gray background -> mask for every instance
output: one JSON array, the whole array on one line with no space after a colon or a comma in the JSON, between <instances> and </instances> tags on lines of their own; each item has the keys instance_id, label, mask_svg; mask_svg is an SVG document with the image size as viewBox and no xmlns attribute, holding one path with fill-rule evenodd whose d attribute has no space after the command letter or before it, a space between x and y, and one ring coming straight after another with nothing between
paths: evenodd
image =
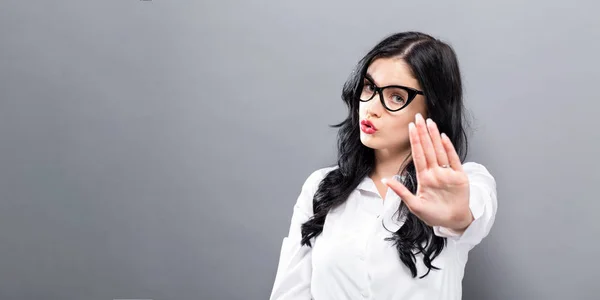
<instances>
[{"instance_id":1,"label":"gray background","mask_svg":"<svg viewBox=\"0 0 600 300\"><path fill-rule=\"evenodd\" d=\"M344 119L346 111L340 99L341 87L355 63L380 39L395 31L416 30L427 32L451 43L457 51L463 72L467 103L474 121L469 160L485 164L498 182L499 210L493 231L471 254L464 281L464 299L599 299L597 256L600 252L598 216L599 152L599 100L600 6L592 1L291 1L174 1L170 0L22 1L1 0L0 5L0 299L266 299L271 291L282 238L287 232L294 202L305 179L314 170L335 162L335 130L327 127Z\"/></svg>"}]
</instances>

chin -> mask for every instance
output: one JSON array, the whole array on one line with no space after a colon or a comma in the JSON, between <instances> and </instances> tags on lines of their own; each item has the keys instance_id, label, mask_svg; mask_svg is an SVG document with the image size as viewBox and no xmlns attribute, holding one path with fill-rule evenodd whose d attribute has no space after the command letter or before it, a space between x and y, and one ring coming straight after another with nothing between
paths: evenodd
<instances>
[{"instance_id":1,"label":"chin","mask_svg":"<svg viewBox=\"0 0 600 300\"><path fill-rule=\"evenodd\" d=\"M361 135L360 140L363 145L369 148L376 149L382 148L381 147L373 137L369 136L363 136L365 135L361 133Z\"/></svg>"}]
</instances>

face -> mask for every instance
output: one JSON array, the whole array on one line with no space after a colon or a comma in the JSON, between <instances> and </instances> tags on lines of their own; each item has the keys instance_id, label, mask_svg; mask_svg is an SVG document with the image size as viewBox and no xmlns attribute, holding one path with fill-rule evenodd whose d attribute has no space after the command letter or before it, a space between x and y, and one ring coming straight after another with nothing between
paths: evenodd
<instances>
[{"instance_id":1,"label":"face","mask_svg":"<svg viewBox=\"0 0 600 300\"><path fill-rule=\"evenodd\" d=\"M392 153L404 153L410 149L408 126L410 122L414 122L416 113L421 113L426 119L426 103L423 95L417 95L409 104L399 111L393 112L386 109L381 103L379 92L372 99L366 102L359 101L359 121L368 120L375 126L376 131L367 133L360 129L360 140L366 146L373 149L378 150L388 151ZM373 61L367 70L368 77L372 78L372 84L378 87L383 87L393 85L398 85L413 88L422 91L422 89L418 82L414 77L407 64L401 58L380 58ZM402 101L402 95L389 94L394 101Z\"/></svg>"}]
</instances>

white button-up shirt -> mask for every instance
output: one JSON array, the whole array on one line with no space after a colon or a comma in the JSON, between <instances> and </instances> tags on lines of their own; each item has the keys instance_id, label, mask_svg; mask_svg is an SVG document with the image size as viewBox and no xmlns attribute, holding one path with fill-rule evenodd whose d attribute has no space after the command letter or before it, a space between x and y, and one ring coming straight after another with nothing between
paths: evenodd
<instances>
[{"instance_id":1,"label":"white button-up shirt","mask_svg":"<svg viewBox=\"0 0 600 300\"><path fill-rule=\"evenodd\" d=\"M350 195L345 203L329 212L322 233L312 240L313 248L301 245L301 225L313 215L313 197L321 180L336 167L322 168L312 173L305 182L295 205L288 235L283 240L276 276L270 299L289 300L371 299L434 300L456 300L462 297L462 281L469 251L488 234L494 221L497 208L496 181L483 165L472 162L463 164L463 169L468 175L470 186L469 204L474 220L462 234L458 234L450 229L438 226L434 227L434 233L439 236L447 237L447 246L431 263L442 270L432 269L426 277L418 279L428 271L422 260L422 254L417 254L417 277L413 278L409 269L401 262L396 248L391 241L383 240L403 226L404 220L395 216L401 200L389 187L383 201L380 196L372 179L367 175Z\"/></svg>"}]
</instances>

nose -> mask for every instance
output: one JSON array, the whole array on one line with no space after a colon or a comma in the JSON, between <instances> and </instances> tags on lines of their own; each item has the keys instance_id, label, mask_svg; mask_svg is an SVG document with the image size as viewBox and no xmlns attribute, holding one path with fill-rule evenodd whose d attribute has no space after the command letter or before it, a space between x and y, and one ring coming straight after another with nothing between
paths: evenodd
<instances>
[{"instance_id":1,"label":"nose","mask_svg":"<svg viewBox=\"0 0 600 300\"><path fill-rule=\"evenodd\" d=\"M381 102L380 95L380 93L376 93L373 98L369 101L364 103L366 106L366 112L367 116L370 116L381 117L383 110L385 110Z\"/></svg>"}]
</instances>

